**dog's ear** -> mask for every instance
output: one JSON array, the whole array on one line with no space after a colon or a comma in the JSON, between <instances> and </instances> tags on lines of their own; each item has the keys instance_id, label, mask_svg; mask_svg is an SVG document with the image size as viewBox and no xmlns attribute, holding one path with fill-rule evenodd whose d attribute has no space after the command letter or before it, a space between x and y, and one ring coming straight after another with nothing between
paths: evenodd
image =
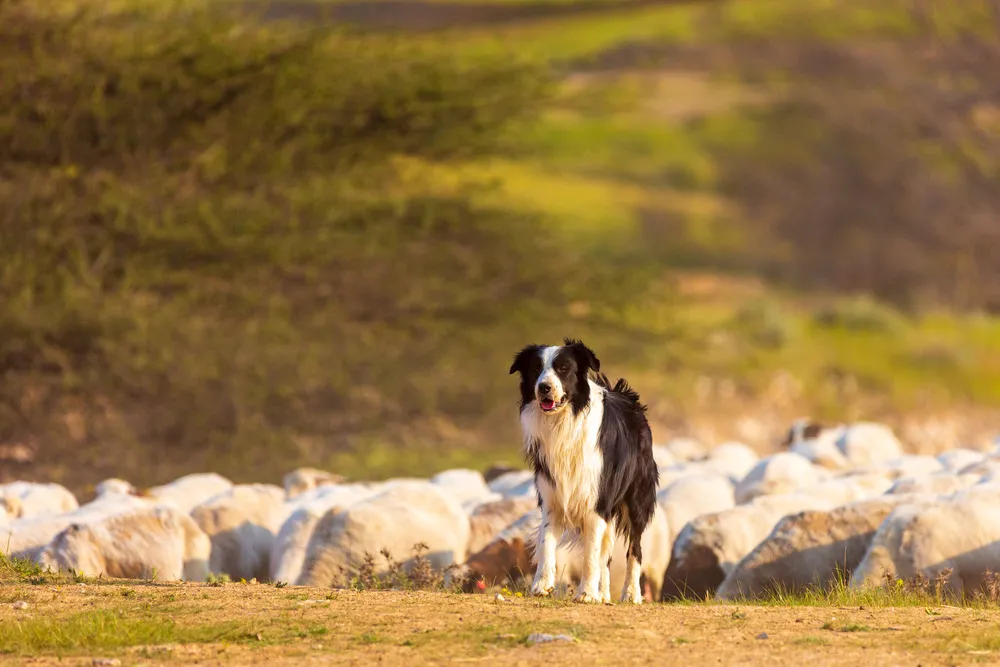
<instances>
[{"instance_id":1,"label":"dog's ear","mask_svg":"<svg viewBox=\"0 0 1000 667\"><path fill-rule=\"evenodd\" d=\"M596 372L600 370L600 362L594 352L581 341L567 338L564 341L566 347L572 350L577 359L577 363L583 369L591 369Z\"/></svg>"},{"instance_id":2,"label":"dog's ear","mask_svg":"<svg viewBox=\"0 0 1000 667\"><path fill-rule=\"evenodd\" d=\"M542 346L533 344L527 346L517 353L511 366L508 374L514 374L515 372L519 372L523 373L529 360L534 356L537 355Z\"/></svg>"}]
</instances>

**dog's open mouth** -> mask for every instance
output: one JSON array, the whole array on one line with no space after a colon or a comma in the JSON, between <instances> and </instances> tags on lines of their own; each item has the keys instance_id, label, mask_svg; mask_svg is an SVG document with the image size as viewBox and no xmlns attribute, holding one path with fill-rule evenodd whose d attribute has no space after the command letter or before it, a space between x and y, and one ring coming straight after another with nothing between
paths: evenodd
<instances>
[{"instance_id":1,"label":"dog's open mouth","mask_svg":"<svg viewBox=\"0 0 1000 667\"><path fill-rule=\"evenodd\" d=\"M539 405L543 411L547 412L551 412L559 407L563 404L564 400L557 402L551 399L539 399Z\"/></svg>"}]
</instances>

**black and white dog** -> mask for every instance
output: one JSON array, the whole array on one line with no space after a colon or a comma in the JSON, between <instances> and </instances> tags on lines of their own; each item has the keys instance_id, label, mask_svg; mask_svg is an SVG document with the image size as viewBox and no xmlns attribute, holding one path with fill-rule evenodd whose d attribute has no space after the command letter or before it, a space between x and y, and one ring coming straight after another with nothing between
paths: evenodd
<instances>
[{"instance_id":1,"label":"black and white dog","mask_svg":"<svg viewBox=\"0 0 1000 667\"><path fill-rule=\"evenodd\" d=\"M542 517L533 556L538 565L531 590L533 595L548 595L555 587L557 543L582 540L584 551L583 574L576 601L610 603L610 563L616 532L626 538L628 558L622 600L641 604L640 569L642 560L641 537L655 510L658 473L653 457L651 432L639 396L622 378L612 387L606 376L600 373L600 363L593 351L579 341L567 339L562 346L529 345L517 354L509 372L521 374L520 418L524 437L526 456L534 471Z\"/></svg>"}]
</instances>

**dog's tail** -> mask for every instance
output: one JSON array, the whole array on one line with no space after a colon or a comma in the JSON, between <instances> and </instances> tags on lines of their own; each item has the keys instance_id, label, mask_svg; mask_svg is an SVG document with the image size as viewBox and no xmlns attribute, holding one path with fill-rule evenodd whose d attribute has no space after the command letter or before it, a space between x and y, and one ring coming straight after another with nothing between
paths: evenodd
<instances>
[{"instance_id":1,"label":"dog's tail","mask_svg":"<svg viewBox=\"0 0 1000 667\"><path fill-rule=\"evenodd\" d=\"M595 382L606 390L623 396L629 400L640 411L645 413L647 408L641 401L638 392L633 389L624 378L619 378L613 386L605 374L601 373L596 373Z\"/></svg>"}]
</instances>

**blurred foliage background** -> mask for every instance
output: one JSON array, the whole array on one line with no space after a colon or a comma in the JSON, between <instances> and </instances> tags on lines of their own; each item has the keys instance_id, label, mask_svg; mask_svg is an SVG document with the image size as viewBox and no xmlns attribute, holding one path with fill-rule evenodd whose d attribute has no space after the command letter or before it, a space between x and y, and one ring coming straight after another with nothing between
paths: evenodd
<instances>
[{"instance_id":1,"label":"blurred foliage background","mask_svg":"<svg viewBox=\"0 0 1000 667\"><path fill-rule=\"evenodd\" d=\"M990 433L1000 401L1000 40L1000 3L993 0L643 1L561 0L277 0L269 5L217 1L81 0L66 3L0 0L0 477L58 480L78 489L112 474L146 485L198 470L214 470L238 480L274 481L298 464L323 467L355 477L426 473L452 464L482 468L497 458L518 459L515 382L506 374L511 355L524 344L580 336L597 350L610 376L626 375L649 404L657 440L688 433L711 441L736 437L767 450L792 416L889 420L916 451L973 443Z\"/></svg>"}]
</instances>

